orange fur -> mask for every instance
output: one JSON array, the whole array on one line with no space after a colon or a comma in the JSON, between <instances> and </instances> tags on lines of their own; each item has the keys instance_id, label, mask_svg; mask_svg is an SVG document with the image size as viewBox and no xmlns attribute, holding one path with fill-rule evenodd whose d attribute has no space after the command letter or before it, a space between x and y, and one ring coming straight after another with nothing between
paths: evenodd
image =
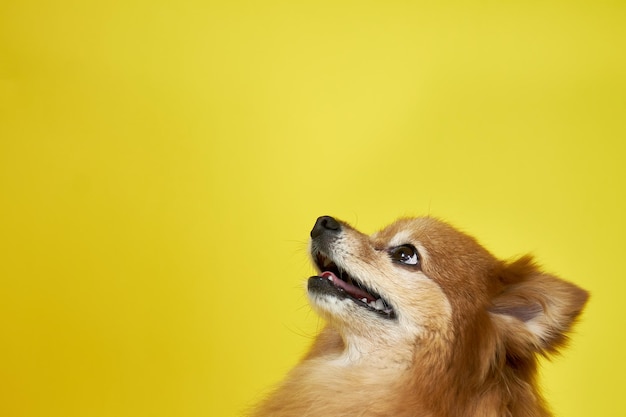
<instances>
[{"instance_id":1,"label":"orange fur","mask_svg":"<svg viewBox=\"0 0 626 417\"><path fill-rule=\"evenodd\" d=\"M528 256L509 263L496 259L472 238L433 218L401 219L372 236L363 235L347 224L328 217L321 217L312 231L311 252L321 276L310 278L308 291L312 306L328 323L300 364L293 369L281 385L251 413L256 417L308 416L485 417L550 416L549 412L535 383L537 356L556 352L566 341L566 334L585 305L588 294L577 286L540 271ZM390 306L370 308L349 296L357 282L366 290L365 303L379 297ZM395 252L398 247L408 247L406 256ZM408 259L412 248L417 250L417 258Z\"/></svg>"}]
</instances>

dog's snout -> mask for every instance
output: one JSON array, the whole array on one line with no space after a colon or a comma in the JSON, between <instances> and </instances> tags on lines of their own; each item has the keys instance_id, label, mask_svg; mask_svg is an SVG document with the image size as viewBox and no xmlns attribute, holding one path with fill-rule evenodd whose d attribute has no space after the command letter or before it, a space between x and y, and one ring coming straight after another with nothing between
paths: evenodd
<instances>
[{"instance_id":1,"label":"dog's snout","mask_svg":"<svg viewBox=\"0 0 626 417\"><path fill-rule=\"evenodd\" d=\"M320 216L317 220L313 228L310 233L311 238L315 238L325 233L337 233L341 230L341 226L339 222L330 216Z\"/></svg>"}]
</instances>

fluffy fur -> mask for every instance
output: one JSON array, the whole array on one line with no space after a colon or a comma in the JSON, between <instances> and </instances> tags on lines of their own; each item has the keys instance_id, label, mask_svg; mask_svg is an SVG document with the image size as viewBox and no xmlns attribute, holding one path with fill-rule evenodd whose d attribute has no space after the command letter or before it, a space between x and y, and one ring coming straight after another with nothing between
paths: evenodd
<instances>
[{"instance_id":1,"label":"fluffy fur","mask_svg":"<svg viewBox=\"0 0 626 417\"><path fill-rule=\"evenodd\" d=\"M469 236L440 221L429 217L401 219L369 237L345 223L326 216L319 218L311 233L311 254L320 275L309 279L308 293L312 306L328 322L308 353L273 393L252 412L254 417L313 416L477 417L550 416L549 412L535 383L537 356L554 353L565 344L567 333L586 303L588 295L583 289L540 270L528 255L511 262L499 261ZM384 299L375 307L367 307L377 298Z\"/></svg>"}]
</instances>

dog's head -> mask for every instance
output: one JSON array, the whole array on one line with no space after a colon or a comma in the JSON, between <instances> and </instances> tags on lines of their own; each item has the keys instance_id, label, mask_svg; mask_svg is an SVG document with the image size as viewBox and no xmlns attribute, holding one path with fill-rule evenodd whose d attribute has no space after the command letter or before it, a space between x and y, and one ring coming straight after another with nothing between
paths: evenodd
<instances>
[{"instance_id":1,"label":"dog's head","mask_svg":"<svg viewBox=\"0 0 626 417\"><path fill-rule=\"evenodd\" d=\"M493 333L509 352L521 356L553 351L565 341L565 334L587 301L587 293L576 286L539 270L527 256L509 264L498 260L469 236L440 221L429 217L402 219L369 237L343 222L324 215L318 219L311 232L311 255L320 274L308 280L308 294L313 306L342 336L347 344L354 336L385 339L388 344L400 343L418 347L435 341L450 345L461 339L476 337L477 332Z\"/></svg>"}]
</instances>

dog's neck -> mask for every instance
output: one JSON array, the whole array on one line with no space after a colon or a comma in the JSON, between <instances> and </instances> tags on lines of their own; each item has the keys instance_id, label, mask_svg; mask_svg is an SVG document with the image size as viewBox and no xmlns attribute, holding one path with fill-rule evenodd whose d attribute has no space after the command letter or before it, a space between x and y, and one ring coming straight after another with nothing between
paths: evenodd
<instances>
[{"instance_id":1,"label":"dog's neck","mask_svg":"<svg viewBox=\"0 0 626 417\"><path fill-rule=\"evenodd\" d=\"M342 351L337 353L335 359L338 364L348 367L352 366L359 367L367 366L369 368L380 369L390 369L396 371L409 368L414 358L413 345L410 343L401 343L393 339L394 335L382 334L369 335L357 334L347 334L342 337L345 347Z\"/></svg>"},{"instance_id":2,"label":"dog's neck","mask_svg":"<svg viewBox=\"0 0 626 417\"><path fill-rule=\"evenodd\" d=\"M387 415L376 411L376 404L393 404L394 409L391 415L398 416L413 415L416 410L427 411L419 403L410 390L402 389L414 383L412 372L415 361L415 343L401 343L391 340L388 334L367 335L361 334L345 334L341 336L335 329L326 328L317 339L311 350L300 365L294 368L285 382L276 393L264 404L258 415L270 415L274 417L341 415ZM398 345L407 346L399 351ZM411 409L410 415L405 413Z\"/></svg>"},{"instance_id":3,"label":"dog's neck","mask_svg":"<svg viewBox=\"0 0 626 417\"><path fill-rule=\"evenodd\" d=\"M328 326L318 336L314 344L304 359L312 359L321 358L326 362L340 366L344 369L352 367L358 368L389 369L396 371L409 368L417 362L444 364L448 362L446 355L449 351L442 343L440 338L425 338L421 339L411 338L404 340L394 332L377 332L376 334L345 331L341 332L334 328ZM437 356L434 361L432 356Z\"/></svg>"}]
</instances>

